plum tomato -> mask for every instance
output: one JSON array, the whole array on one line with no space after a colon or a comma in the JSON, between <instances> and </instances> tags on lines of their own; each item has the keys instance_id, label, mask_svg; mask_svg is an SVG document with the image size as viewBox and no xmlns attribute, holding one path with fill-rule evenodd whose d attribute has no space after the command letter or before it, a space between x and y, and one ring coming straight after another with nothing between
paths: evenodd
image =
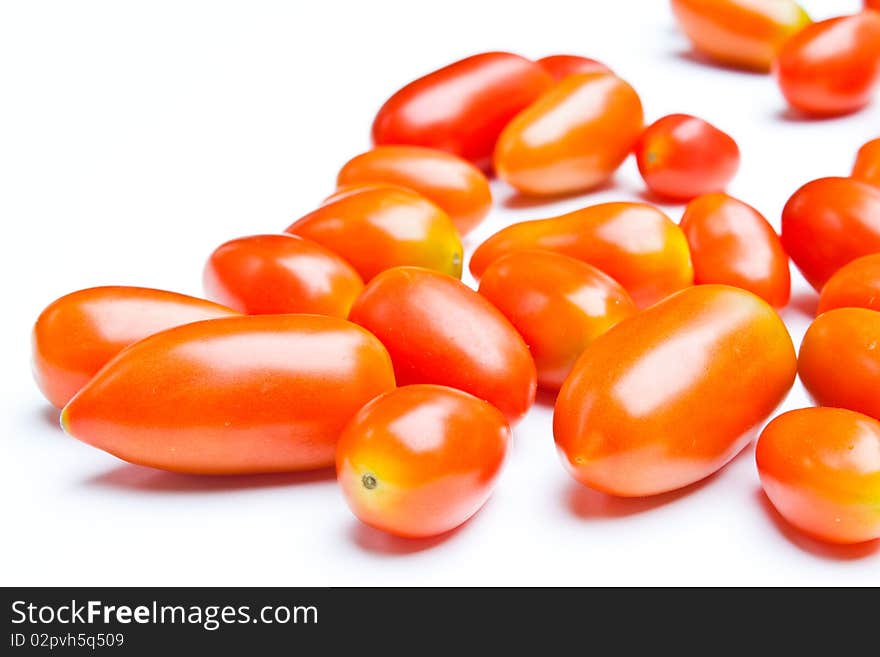
<instances>
[{"instance_id":1,"label":"plum tomato","mask_svg":"<svg viewBox=\"0 0 880 657\"><path fill-rule=\"evenodd\" d=\"M565 467L577 481L596 490L619 496L647 496L681 488L704 478L719 470L749 443L758 427L785 398L796 377L796 354L786 327L771 306L748 291L721 285L706 285L690 287L617 324L587 347L563 385L556 402L553 423L555 440Z\"/></svg>"},{"instance_id":2,"label":"plum tomato","mask_svg":"<svg viewBox=\"0 0 880 657\"><path fill-rule=\"evenodd\" d=\"M72 436L129 462L172 471L195 474L248 474L313 469L334 465L337 438L350 418L370 399L395 387L392 364L385 348L370 333L340 318L314 315L259 315L200 321L158 333L125 349L93 378L62 411L62 426Z\"/></svg>"},{"instance_id":3,"label":"plum tomato","mask_svg":"<svg viewBox=\"0 0 880 657\"><path fill-rule=\"evenodd\" d=\"M365 281L391 267L409 265L429 268L457 277L461 275L463 251L459 235L452 221L444 211L416 192L399 186L383 184L367 184L334 195L317 209L301 218L288 227L285 232L311 240L334 252L350 263Z\"/></svg>"},{"instance_id":4,"label":"plum tomato","mask_svg":"<svg viewBox=\"0 0 880 657\"><path fill-rule=\"evenodd\" d=\"M629 84L611 73L595 72L568 76L511 120L499 137L494 154L494 164L497 175L521 193L531 195L556 195L588 190L606 182L629 154L643 127L643 111L639 96Z\"/></svg>"},{"instance_id":5,"label":"plum tomato","mask_svg":"<svg viewBox=\"0 0 880 657\"><path fill-rule=\"evenodd\" d=\"M490 404L462 391L444 386L422 384L401 387L377 397L358 412L342 432L337 449L337 476L344 495L354 514L364 523L395 535L411 538L435 536L461 525L479 510L490 496L503 463L510 438L510 429L502 413Z\"/></svg>"},{"instance_id":6,"label":"plum tomato","mask_svg":"<svg viewBox=\"0 0 880 657\"><path fill-rule=\"evenodd\" d=\"M349 319L376 335L390 352L399 385L430 383L453 387L470 393L496 406L512 422L522 417L533 403L536 390L536 369L527 345L507 319L484 297L454 278L427 269L400 267L385 271L370 282L352 308Z\"/></svg>"},{"instance_id":7,"label":"plum tomato","mask_svg":"<svg viewBox=\"0 0 880 657\"><path fill-rule=\"evenodd\" d=\"M789 260L779 237L764 217L750 205L723 193L714 193L700 196L691 201L686 208L680 224L689 244L696 284L715 283L730 285L750 291L777 308L785 306L788 302L790 294Z\"/></svg>"},{"instance_id":8,"label":"plum tomato","mask_svg":"<svg viewBox=\"0 0 880 657\"><path fill-rule=\"evenodd\" d=\"M557 54L544 57L536 60L555 80L559 81L573 74L584 73L602 72L611 73L612 71L605 65L597 60L576 55L564 54Z\"/></svg>"},{"instance_id":9,"label":"plum tomato","mask_svg":"<svg viewBox=\"0 0 880 657\"><path fill-rule=\"evenodd\" d=\"M862 414L840 408L803 408L782 414L768 424L759 437L756 448L756 461L763 489L773 505L786 520L802 531L820 540L841 544L857 543L880 538L880 423Z\"/></svg>"},{"instance_id":10,"label":"plum tomato","mask_svg":"<svg viewBox=\"0 0 880 657\"><path fill-rule=\"evenodd\" d=\"M805 388L819 405L851 409L880 420L880 312L863 308L838 308L823 313L814 320L806 332L800 347L798 366L799 376Z\"/></svg>"},{"instance_id":11,"label":"plum tomato","mask_svg":"<svg viewBox=\"0 0 880 657\"><path fill-rule=\"evenodd\" d=\"M693 271L688 245L682 230L657 208L643 203L613 202L588 207L556 217L513 224L492 235L475 250L470 262L471 273L479 279L491 262L511 252L525 250L548 250L580 260L596 267L620 283L640 307L645 307L693 283Z\"/></svg>"},{"instance_id":12,"label":"plum tomato","mask_svg":"<svg viewBox=\"0 0 880 657\"><path fill-rule=\"evenodd\" d=\"M688 38L696 52L723 65L767 72L773 61L784 42L811 22L809 16L795 0L672 0L671 5L679 26Z\"/></svg>"},{"instance_id":13,"label":"plum tomato","mask_svg":"<svg viewBox=\"0 0 880 657\"><path fill-rule=\"evenodd\" d=\"M779 87L790 106L806 114L819 116L851 113L867 105L880 78L880 12L866 11L859 14L834 18L809 25L786 42L780 51L773 68Z\"/></svg>"},{"instance_id":14,"label":"plum tomato","mask_svg":"<svg viewBox=\"0 0 880 657\"><path fill-rule=\"evenodd\" d=\"M836 308L851 307L858 307L880 311L880 252L874 254L855 259L837 271L822 288L817 309L817 315Z\"/></svg>"},{"instance_id":15,"label":"plum tomato","mask_svg":"<svg viewBox=\"0 0 880 657\"><path fill-rule=\"evenodd\" d=\"M357 272L343 259L316 243L288 234L249 236L229 241L217 248L210 256L204 270L204 286L208 297L247 314L272 314L295 313L330 315L345 318L354 300L363 288L363 283Z\"/></svg>"},{"instance_id":16,"label":"plum tomato","mask_svg":"<svg viewBox=\"0 0 880 657\"><path fill-rule=\"evenodd\" d=\"M626 291L614 280L594 267L578 260L548 251L516 251L491 262L480 280L479 292L501 311L523 337L536 363L538 386L557 391L587 345L618 322L636 313L638 309Z\"/></svg>"},{"instance_id":17,"label":"plum tomato","mask_svg":"<svg viewBox=\"0 0 880 657\"><path fill-rule=\"evenodd\" d=\"M461 235L467 234L483 220L491 209L492 197L488 181L481 171L469 162L444 151L414 146L379 146L353 158L342 167L337 178L337 183L340 188L363 183L389 183L412 189L434 203L449 215Z\"/></svg>"},{"instance_id":18,"label":"plum tomato","mask_svg":"<svg viewBox=\"0 0 880 657\"><path fill-rule=\"evenodd\" d=\"M796 191L785 205L782 215L781 238L785 250L810 284L818 291L837 270L855 258L880 251L880 188L849 178L822 178L808 183Z\"/></svg>"},{"instance_id":19,"label":"plum tomato","mask_svg":"<svg viewBox=\"0 0 880 657\"><path fill-rule=\"evenodd\" d=\"M490 52L474 55L446 66L408 84L388 99L378 112L372 127L374 145L412 145L434 148L452 153L484 169L490 166L493 149L499 135L511 118L534 101L553 84L553 78L537 63L514 54L503 52Z\"/></svg>"},{"instance_id":20,"label":"plum tomato","mask_svg":"<svg viewBox=\"0 0 880 657\"><path fill-rule=\"evenodd\" d=\"M50 403L61 409L109 360L127 346L150 335L172 327L200 320L239 315L235 310L206 300L162 290L122 286L103 286L76 291L54 301L42 311L32 329L32 356L33 372L39 388Z\"/></svg>"},{"instance_id":21,"label":"plum tomato","mask_svg":"<svg viewBox=\"0 0 880 657\"><path fill-rule=\"evenodd\" d=\"M659 195L672 199L688 200L703 194L723 191L735 175L739 167L740 155L736 142L728 135L703 119L683 114L673 114L661 118L645 129L635 147L638 168L649 189Z\"/></svg>"},{"instance_id":22,"label":"plum tomato","mask_svg":"<svg viewBox=\"0 0 880 657\"><path fill-rule=\"evenodd\" d=\"M862 146L858 152L856 160L853 167L852 176L854 178L874 185L880 187L880 138L868 142Z\"/></svg>"}]
</instances>

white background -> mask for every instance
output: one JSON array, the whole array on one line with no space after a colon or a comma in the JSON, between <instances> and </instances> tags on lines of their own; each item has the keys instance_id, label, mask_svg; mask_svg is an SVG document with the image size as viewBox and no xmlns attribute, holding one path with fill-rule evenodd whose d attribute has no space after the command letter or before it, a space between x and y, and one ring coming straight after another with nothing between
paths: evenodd
<instances>
[{"instance_id":1,"label":"white background","mask_svg":"<svg viewBox=\"0 0 880 657\"><path fill-rule=\"evenodd\" d=\"M57 427L57 413L42 400L29 373L29 330L41 308L67 291L100 284L134 284L200 294L201 265L214 246L235 236L281 230L332 191L336 171L348 158L367 148L370 122L384 98L410 79L473 52L502 48L533 57L564 51L601 58L641 93L649 121L674 111L699 114L735 136L743 152L742 168L730 191L759 208L777 227L782 204L799 185L818 176L847 174L858 145L880 133L880 104L851 117L821 122L794 120L770 77L703 66L689 56L664 1L416 2L40 2L3 2L0 12L0 215L3 227L0 398L2 409L0 583L120 585L597 584L880 584L880 547L876 544L834 549L803 538L783 524L760 495L751 447L718 475L682 493L641 500L609 499L577 486L558 464L551 433L551 407L545 398L515 430L515 443L493 499L469 524L442 539L410 542L391 538L360 525L346 507L330 473L224 478L185 477L129 465L67 437ZM508 223L609 200L639 199L643 188L632 159L620 170L615 188L542 206L519 201L501 184L494 186L499 207L467 242L469 248ZM814 310L816 297L796 275L793 302L783 315L798 342ZM859 0L805 2L816 18L856 9ZM790 409L808 403L798 383L785 405ZM669 206L676 221L682 207Z\"/></svg>"}]
</instances>

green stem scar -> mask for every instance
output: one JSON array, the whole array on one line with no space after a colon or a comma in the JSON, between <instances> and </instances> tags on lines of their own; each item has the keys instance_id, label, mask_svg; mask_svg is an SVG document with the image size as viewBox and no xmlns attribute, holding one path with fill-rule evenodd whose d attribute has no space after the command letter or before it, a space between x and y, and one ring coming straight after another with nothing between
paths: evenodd
<instances>
[{"instance_id":1,"label":"green stem scar","mask_svg":"<svg viewBox=\"0 0 880 657\"><path fill-rule=\"evenodd\" d=\"M366 489L370 490L375 489L377 485L377 481L374 475L367 473L362 476L361 480L362 484Z\"/></svg>"}]
</instances>

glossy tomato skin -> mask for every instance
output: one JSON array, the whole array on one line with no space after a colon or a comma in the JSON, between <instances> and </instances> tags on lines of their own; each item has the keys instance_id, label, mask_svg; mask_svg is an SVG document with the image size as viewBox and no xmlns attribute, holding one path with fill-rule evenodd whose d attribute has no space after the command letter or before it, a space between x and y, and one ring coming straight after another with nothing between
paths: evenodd
<instances>
[{"instance_id":1,"label":"glossy tomato skin","mask_svg":"<svg viewBox=\"0 0 880 657\"><path fill-rule=\"evenodd\" d=\"M363 183L389 183L412 189L434 203L449 215L461 235L467 234L483 220L491 209L492 198L488 180L482 172L469 162L444 151L414 146L379 146L352 159L343 166L337 177L337 183L340 188Z\"/></svg>"},{"instance_id":2,"label":"glossy tomato skin","mask_svg":"<svg viewBox=\"0 0 880 657\"><path fill-rule=\"evenodd\" d=\"M548 250L580 260L596 267L620 283L640 307L645 307L693 283L693 269L686 239L681 229L656 207L640 203L616 202L595 205L556 217L513 224L492 235L475 250L470 262L471 273L478 279L492 262L506 254L524 250Z\"/></svg>"},{"instance_id":3,"label":"glossy tomato skin","mask_svg":"<svg viewBox=\"0 0 880 657\"><path fill-rule=\"evenodd\" d=\"M391 267L409 265L430 268L457 277L461 275L463 251L459 235L449 216L435 205L414 191L397 186L382 184L367 184L332 195L322 206L293 223L286 232L317 242L349 262L365 281Z\"/></svg>"},{"instance_id":4,"label":"glossy tomato skin","mask_svg":"<svg viewBox=\"0 0 880 657\"><path fill-rule=\"evenodd\" d=\"M779 237L764 217L756 210L744 202L722 193L714 193L697 197L688 204L680 223L688 242L694 267L694 276L696 284L715 283L729 285L747 290L759 296L776 308L787 305L790 295L790 280L789 261Z\"/></svg>"},{"instance_id":5,"label":"glossy tomato skin","mask_svg":"<svg viewBox=\"0 0 880 657\"><path fill-rule=\"evenodd\" d=\"M499 135L511 118L534 101L553 84L553 79L539 64L514 54L503 52L490 52L475 55L446 66L408 84L393 95L379 110L372 127L373 142L377 145L397 144L421 146L447 151L467 160L484 169L490 165L493 148Z\"/></svg>"},{"instance_id":6,"label":"glossy tomato skin","mask_svg":"<svg viewBox=\"0 0 880 657\"><path fill-rule=\"evenodd\" d=\"M574 74L600 72L609 73L613 72L606 65L594 59L584 57L576 55L564 54L545 56L535 61L540 65L557 81Z\"/></svg>"},{"instance_id":7,"label":"glossy tomato skin","mask_svg":"<svg viewBox=\"0 0 880 657\"><path fill-rule=\"evenodd\" d=\"M671 5L677 21L697 52L724 65L760 71L769 71L776 55L786 40L812 22L808 15L795 0L773 0L769 2L750 0L672 0Z\"/></svg>"},{"instance_id":8,"label":"glossy tomato skin","mask_svg":"<svg viewBox=\"0 0 880 657\"><path fill-rule=\"evenodd\" d=\"M880 79L880 12L865 11L859 14L829 19L808 26L786 42L774 64L774 73L783 95L792 107L807 114L820 116L845 114L859 110L870 102L875 87Z\"/></svg>"},{"instance_id":9,"label":"glossy tomato skin","mask_svg":"<svg viewBox=\"0 0 880 657\"><path fill-rule=\"evenodd\" d=\"M132 345L108 364L62 411L62 425L69 434L129 462L172 471L196 474L247 474L314 469L333 465L337 439L345 424L366 402L395 386L391 361L385 348L370 333L340 318L314 315L260 315L202 321L165 331Z\"/></svg>"},{"instance_id":10,"label":"glossy tomato skin","mask_svg":"<svg viewBox=\"0 0 880 657\"><path fill-rule=\"evenodd\" d=\"M817 309L817 315L836 308L851 307L858 307L880 311L880 252L856 259L839 269L822 288Z\"/></svg>"},{"instance_id":11,"label":"glossy tomato skin","mask_svg":"<svg viewBox=\"0 0 880 657\"><path fill-rule=\"evenodd\" d=\"M536 364L538 385L549 390L558 390L587 345L618 322L636 313L638 309L626 291L614 280L594 267L578 260L548 251L518 251L499 258L489 265L480 281L479 292L504 314L522 336L528 346Z\"/></svg>"},{"instance_id":12,"label":"glossy tomato skin","mask_svg":"<svg viewBox=\"0 0 880 657\"><path fill-rule=\"evenodd\" d=\"M425 383L444 385L463 390L494 405L512 422L522 417L533 403L536 390L535 364L524 341L505 317L485 298L459 281L443 274L420 268L401 267L386 271L369 283L352 308L349 319L376 335L391 354L398 383L402 385Z\"/></svg>"},{"instance_id":13,"label":"glossy tomato skin","mask_svg":"<svg viewBox=\"0 0 880 657\"><path fill-rule=\"evenodd\" d=\"M521 193L531 195L556 195L591 189L608 180L628 155L643 128L643 111L639 96L629 84L611 73L598 72L569 75L511 120L499 137L494 154L494 164L497 175Z\"/></svg>"},{"instance_id":14,"label":"glossy tomato skin","mask_svg":"<svg viewBox=\"0 0 880 657\"><path fill-rule=\"evenodd\" d=\"M32 334L32 361L34 376L41 391L51 404L61 408L110 360L128 345L167 328L200 320L239 315L235 310L209 301L163 290L122 286L105 286L79 290L57 299L44 309L35 323Z\"/></svg>"},{"instance_id":15,"label":"glossy tomato skin","mask_svg":"<svg viewBox=\"0 0 880 657\"><path fill-rule=\"evenodd\" d=\"M645 129L635 147L635 151L639 170L649 189L661 196L673 199L691 199L702 194L723 191L735 175L739 167L740 155L736 142L728 135L703 119L683 114L674 114L663 117Z\"/></svg>"},{"instance_id":16,"label":"glossy tomato skin","mask_svg":"<svg viewBox=\"0 0 880 657\"><path fill-rule=\"evenodd\" d=\"M849 178L823 178L806 184L794 193L783 209L781 238L784 248L810 284L818 291L837 270L855 258L880 251L880 188Z\"/></svg>"},{"instance_id":17,"label":"glossy tomato skin","mask_svg":"<svg viewBox=\"0 0 880 657\"><path fill-rule=\"evenodd\" d=\"M798 368L801 380L808 392L819 405L851 409L880 420L880 321L880 312L861 308L838 308L819 315L807 330L800 347Z\"/></svg>"},{"instance_id":18,"label":"glossy tomato skin","mask_svg":"<svg viewBox=\"0 0 880 657\"><path fill-rule=\"evenodd\" d=\"M554 434L564 465L577 481L599 491L620 496L646 496L681 488L713 474L734 457L752 438L757 427L783 400L794 382L797 361L789 334L776 312L760 298L744 290L720 285L702 285L684 290L615 326L587 347L560 391L554 411Z\"/></svg>"},{"instance_id":19,"label":"glossy tomato skin","mask_svg":"<svg viewBox=\"0 0 880 657\"><path fill-rule=\"evenodd\" d=\"M856 161L853 168L852 177L867 183L880 187L880 138L868 142L861 147L857 155Z\"/></svg>"},{"instance_id":20,"label":"glossy tomato skin","mask_svg":"<svg viewBox=\"0 0 880 657\"><path fill-rule=\"evenodd\" d=\"M510 438L510 429L502 413L488 403L459 390L438 385L412 385L395 389L376 398L359 411L343 431L337 449L337 477L349 505L357 517L368 525L395 535L410 538L435 536L451 530L465 522L482 507L491 494L503 463Z\"/></svg>"},{"instance_id":21,"label":"glossy tomato skin","mask_svg":"<svg viewBox=\"0 0 880 657\"><path fill-rule=\"evenodd\" d=\"M769 423L760 436L756 448L756 460L763 488L769 499L782 516L799 529L820 540L841 544L857 543L880 538L880 444L880 423L862 414L839 408L805 408L784 413Z\"/></svg>"},{"instance_id":22,"label":"glossy tomato skin","mask_svg":"<svg viewBox=\"0 0 880 657\"><path fill-rule=\"evenodd\" d=\"M316 243L292 235L282 234L249 236L229 241L217 248L208 259L203 274L204 286L208 297L247 314L273 314L296 313L327 315L345 318L354 300L363 288L363 283L357 272L339 256Z\"/></svg>"}]
</instances>

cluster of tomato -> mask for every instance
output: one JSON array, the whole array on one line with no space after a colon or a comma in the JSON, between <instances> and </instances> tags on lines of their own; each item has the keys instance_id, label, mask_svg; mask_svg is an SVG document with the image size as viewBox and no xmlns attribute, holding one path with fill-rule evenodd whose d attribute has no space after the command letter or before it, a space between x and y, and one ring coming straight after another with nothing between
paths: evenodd
<instances>
[{"instance_id":1,"label":"cluster of tomato","mask_svg":"<svg viewBox=\"0 0 880 657\"><path fill-rule=\"evenodd\" d=\"M337 467L338 481L356 515L373 526L404 536L430 536L455 528L476 512L491 493L510 440L510 426L528 412L539 386L557 393L552 430L565 466L582 484L618 496L646 496L678 489L711 475L741 451L786 396L798 373L821 407L794 411L772 420L758 440L757 461L765 491L783 515L805 531L830 541L857 542L880 535L880 410L880 139L864 146L852 177L819 179L798 190L784 208L781 239L757 210L723 192L739 163L738 146L728 135L694 116L670 115L645 128L641 103L633 88L599 62L567 54L536 60L498 52L469 57L412 82L386 101L373 123L374 149L349 161L339 172L337 192L280 234L250 236L225 243L212 253L203 276L209 301L157 290L108 286L73 292L46 307L33 329L36 380L71 435L131 462L184 473L241 474ZM811 111L842 111L867 101L866 79L880 70L880 15L871 11L813 26L793 2L672 1L680 22L698 50L729 63L774 68L792 105ZM657 194L690 201L679 224L646 203L604 203L561 216L509 225L479 245L469 261L480 290L462 284L463 252L460 238L486 217L492 202L486 170L524 194L543 196L587 190L605 182L632 151L648 187ZM798 357L777 309L790 299L789 256L818 291L821 314L808 331Z\"/></svg>"}]
</instances>

